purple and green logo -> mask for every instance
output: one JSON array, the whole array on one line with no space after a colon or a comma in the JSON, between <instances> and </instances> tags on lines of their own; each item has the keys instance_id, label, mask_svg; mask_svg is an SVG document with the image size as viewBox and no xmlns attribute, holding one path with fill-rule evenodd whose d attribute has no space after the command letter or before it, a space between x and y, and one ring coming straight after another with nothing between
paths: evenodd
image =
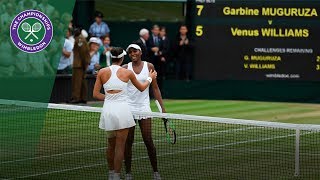
<instances>
[{"instance_id":1,"label":"purple and green logo","mask_svg":"<svg viewBox=\"0 0 320 180\"><path fill-rule=\"evenodd\" d=\"M40 11L36 10L25 10L17 15L13 20L10 27L10 34L12 41L17 48L25 52L30 53L35 53L41 51L47 47L50 43L52 39L53 33L53 26L50 20L45 14Z\"/></svg>"}]
</instances>

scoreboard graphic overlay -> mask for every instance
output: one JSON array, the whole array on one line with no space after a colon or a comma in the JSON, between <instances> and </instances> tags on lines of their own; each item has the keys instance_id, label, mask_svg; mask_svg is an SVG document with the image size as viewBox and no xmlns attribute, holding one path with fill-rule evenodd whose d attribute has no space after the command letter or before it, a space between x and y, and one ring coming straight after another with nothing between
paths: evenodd
<instances>
[{"instance_id":1,"label":"scoreboard graphic overlay","mask_svg":"<svg viewBox=\"0 0 320 180\"><path fill-rule=\"evenodd\" d=\"M195 0L192 6L193 10L192 12L195 41L195 79L200 80L264 80L319 81L320 79L320 1L301 0L297 1L279 0L258 1L252 0L225 1L213 0Z\"/></svg>"}]
</instances>

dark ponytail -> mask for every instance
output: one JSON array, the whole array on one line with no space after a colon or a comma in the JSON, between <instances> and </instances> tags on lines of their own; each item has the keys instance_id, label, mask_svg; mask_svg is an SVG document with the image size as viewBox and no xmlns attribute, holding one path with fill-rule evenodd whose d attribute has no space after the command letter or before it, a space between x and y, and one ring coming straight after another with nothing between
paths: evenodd
<instances>
[{"instance_id":1,"label":"dark ponytail","mask_svg":"<svg viewBox=\"0 0 320 180\"><path fill-rule=\"evenodd\" d=\"M113 47L110 52L112 56L117 56L123 53L123 48L119 47ZM119 60L120 62L122 58L112 58L112 62L115 63L119 62Z\"/></svg>"}]
</instances>

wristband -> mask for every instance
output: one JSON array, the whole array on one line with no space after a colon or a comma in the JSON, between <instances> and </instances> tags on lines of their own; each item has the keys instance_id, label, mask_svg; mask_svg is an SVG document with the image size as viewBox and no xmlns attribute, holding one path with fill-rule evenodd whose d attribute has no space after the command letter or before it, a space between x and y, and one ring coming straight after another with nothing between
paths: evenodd
<instances>
[{"instance_id":1,"label":"wristband","mask_svg":"<svg viewBox=\"0 0 320 180\"><path fill-rule=\"evenodd\" d=\"M152 79L153 78L149 77L148 76L147 81L149 81L150 85L152 81Z\"/></svg>"}]
</instances>

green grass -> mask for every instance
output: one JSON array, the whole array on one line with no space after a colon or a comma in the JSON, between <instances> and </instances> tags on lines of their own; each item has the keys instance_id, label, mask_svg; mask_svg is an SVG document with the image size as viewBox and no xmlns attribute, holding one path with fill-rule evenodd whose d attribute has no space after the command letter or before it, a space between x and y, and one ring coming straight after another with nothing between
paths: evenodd
<instances>
[{"instance_id":1,"label":"green grass","mask_svg":"<svg viewBox=\"0 0 320 180\"><path fill-rule=\"evenodd\" d=\"M320 176L319 168L320 162L320 133L302 131L300 149L301 176L294 178L295 131L291 130L222 124L206 122L174 120L178 137L177 144L173 145L167 144L164 133L163 122L159 119L153 119L153 137L157 150L159 169L163 179L315 179ZM30 160L30 154L22 154L18 156L8 152L3 152L7 156L1 157L0 166L0 178L7 178L28 177L25 179L106 179L107 167L105 156L106 139L105 133L98 129L99 113L78 112L57 110L50 110L47 114L46 119L35 154ZM185 114L234 118L292 123L308 123L319 124L320 105L314 104L284 103L241 101L180 100L164 100L168 112ZM138 126L135 135L135 143L133 147L133 174L136 179L151 179L151 168ZM101 103L95 103L91 106L101 106ZM156 111L155 105L152 101L152 109ZM17 163L9 161L20 159ZM15 116L22 117L18 112Z\"/></svg>"}]
</instances>

